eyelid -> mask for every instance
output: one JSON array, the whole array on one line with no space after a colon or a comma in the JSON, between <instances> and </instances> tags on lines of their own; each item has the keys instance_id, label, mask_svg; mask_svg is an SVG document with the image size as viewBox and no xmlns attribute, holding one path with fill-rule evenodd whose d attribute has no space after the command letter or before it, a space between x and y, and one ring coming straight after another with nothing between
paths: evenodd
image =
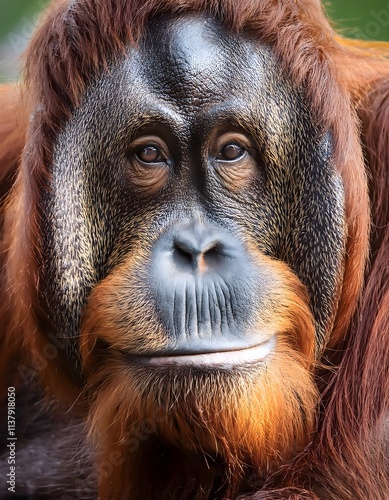
<instances>
[{"instance_id":1,"label":"eyelid","mask_svg":"<svg viewBox=\"0 0 389 500\"><path fill-rule=\"evenodd\" d=\"M247 133L235 131L230 131L222 133L220 129L214 132L209 140L209 146L208 153L210 163L214 165L211 171L226 189L232 193L237 193L247 188L253 181L257 174L257 168L258 146L254 139ZM218 157L224 146L235 143L242 148L242 154L233 160L226 160Z\"/></svg>"},{"instance_id":2,"label":"eyelid","mask_svg":"<svg viewBox=\"0 0 389 500\"><path fill-rule=\"evenodd\" d=\"M132 188L140 195L146 197L153 196L161 190L168 183L171 173L171 169L169 168L172 164L172 160L170 150L165 142L159 136L149 135L145 135L136 138L130 143L127 154L127 158L129 167L126 171L127 178ZM150 146L154 147L158 149L159 153L163 158L159 161L151 162L145 162L140 159L137 154L141 149Z\"/></svg>"},{"instance_id":3,"label":"eyelid","mask_svg":"<svg viewBox=\"0 0 389 500\"><path fill-rule=\"evenodd\" d=\"M138 161L146 165L159 164L165 162L169 164L170 153L169 149L167 145L159 136L151 135L144 136L138 137L131 142L129 148L128 152L129 156L133 155L137 156ZM145 148L151 146L157 148L160 154L164 157L164 161L150 162L152 163L143 162L137 155L140 150Z\"/></svg>"},{"instance_id":4,"label":"eyelid","mask_svg":"<svg viewBox=\"0 0 389 500\"><path fill-rule=\"evenodd\" d=\"M234 142L228 142L222 146L218 153L219 154L215 157L215 161L223 163L233 163L241 160L246 155L248 151L246 147L242 145L238 142L236 141L232 141ZM224 147L231 144L233 144L238 146L242 150L241 154L237 157L233 159L229 159L221 158L220 156L222 153Z\"/></svg>"},{"instance_id":5,"label":"eyelid","mask_svg":"<svg viewBox=\"0 0 389 500\"><path fill-rule=\"evenodd\" d=\"M134 150L134 153L137 158L137 160L143 163L143 164L150 165L162 163L167 161L166 155L164 154L159 146L153 143L147 143ZM139 155L139 153L140 153L148 147L152 147L156 149L156 151L158 154L158 159L160 156L161 160L157 159L156 161L150 161L150 162L142 160Z\"/></svg>"},{"instance_id":6,"label":"eyelid","mask_svg":"<svg viewBox=\"0 0 389 500\"><path fill-rule=\"evenodd\" d=\"M210 150L209 148L210 155L216 162L221 163L228 163L233 164L234 162L238 162L254 149L253 143L251 139L246 135L239 132L231 131L219 135L210 140ZM233 160L225 160L220 158L220 155L224 146L229 144L236 144L244 150L243 154L237 158Z\"/></svg>"}]
</instances>

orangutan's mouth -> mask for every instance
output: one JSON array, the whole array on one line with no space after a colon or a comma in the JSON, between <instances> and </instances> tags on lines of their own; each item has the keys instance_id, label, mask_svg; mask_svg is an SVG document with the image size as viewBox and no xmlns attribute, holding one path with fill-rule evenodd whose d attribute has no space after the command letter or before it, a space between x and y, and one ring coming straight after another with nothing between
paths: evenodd
<instances>
[{"instance_id":1,"label":"orangutan's mouth","mask_svg":"<svg viewBox=\"0 0 389 500\"><path fill-rule=\"evenodd\" d=\"M193 354L162 356L136 356L137 360L149 365L158 366L168 366L175 365L184 366L203 367L208 366L229 368L227 367L263 362L273 350L275 343L275 335L268 340L260 344L250 347L242 349L217 352L206 352Z\"/></svg>"}]
</instances>

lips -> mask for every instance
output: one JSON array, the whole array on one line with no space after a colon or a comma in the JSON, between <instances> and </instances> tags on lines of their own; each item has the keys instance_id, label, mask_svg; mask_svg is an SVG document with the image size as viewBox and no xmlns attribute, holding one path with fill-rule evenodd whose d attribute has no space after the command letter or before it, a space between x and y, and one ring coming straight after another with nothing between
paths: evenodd
<instances>
[{"instance_id":1,"label":"lips","mask_svg":"<svg viewBox=\"0 0 389 500\"><path fill-rule=\"evenodd\" d=\"M155 356L151 357L141 356L136 356L137 361L146 364L156 366L184 366L203 367L203 366L228 368L236 366L263 362L270 354L274 350L275 340L274 336L262 343L245 349L233 350L218 352L207 352L195 354L166 356Z\"/></svg>"}]
</instances>

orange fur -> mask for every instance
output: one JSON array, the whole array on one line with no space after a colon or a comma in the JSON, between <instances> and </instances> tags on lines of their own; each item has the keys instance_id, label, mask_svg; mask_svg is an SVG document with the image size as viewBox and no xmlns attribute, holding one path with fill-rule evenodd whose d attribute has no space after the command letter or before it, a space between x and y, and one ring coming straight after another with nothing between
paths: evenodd
<instances>
[{"instance_id":1,"label":"orange fur","mask_svg":"<svg viewBox=\"0 0 389 500\"><path fill-rule=\"evenodd\" d=\"M0 296L3 302L4 313L0 315L1 330L0 341L0 378L5 387L12 385L13 379L12 367L16 365L20 358L21 350L21 337L6 334L11 331L11 311L9 310L8 295L4 279L4 262L8 239L7 232L4 227L4 212L5 198L14 181L25 140L26 126L27 119L25 115L19 90L16 86L7 85L0 88L0 205Z\"/></svg>"},{"instance_id":2,"label":"orange fur","mask_svg":"<svg viewBox=\"0 0 389 500\"><path fill-rule=\"evenodd\" d=\"M26 123L26 118L19 93L19 89L15 86L8 86L0 87L0 107L1 111L0 118L0 140L1 144L0 155L0 186L1 184L0 200L5 193L5 188L9 187L8 178L14 175L21 156L25 141Z\"/></svg>"},{"instance_id":3,"label":"orange fur","mask_svg":"<svg viewBox=\"0 0 389 500\"><path fill-rule=\"evenodd\" d=\"M158 321L152 316L138 280L142 281L142 263L147 261L144 247L140 252L134 251L135 259L130 259L92 292L81 329L81 351L89 382L86 392L94 401L89 416L90 437L103 445L99 463L106 464L115 452L122 458L122 463L115 466L108 481L103 481L100 494L103 498L119 498L124 490L132 498L169 498L171 491L179 491L184 478L166 470L164 474L165 490L161 492L158 481L151 483L145 479L140 457L157 453L162 441L171 445L171 459L178 462L187 452L191 457L181 473L189 479L200 468L205 481L188 487L193 498L208 498L215 485L220 464L216 467L200 460L193 462L193 453L209 455L209 461L224 462L228 473L223 480L228 484L225 495L236 495L247 474L247 464L262 480L307 445L315 424L317 394L311 371L314 364L314 325L305 294L298 281L285 265L262 256L256 251L258 263L265 264L271 273L274 285L269 293L272 303L259 313L255 327L260 332L263 324L272 331L278 331L279 340L275 351L262 370L248 368L243 375L238 371L234 374L217 370L209 375L190 368L164 373L142 366L127 367L119 352L146 353L150 343L160 347L164 336L158 333ZM121 331L123 305L119 291L127 289L125 299L133 303L132 316L125 321L126 328ZM143 422L149 422L157 439L147 435L135 445L139 426L143 427ZM98 340L106 340L110 347L99 352ZM94 366L90 359L92 352L94 362L104 359L103 367Z\"/></svg>"}]
</instances>

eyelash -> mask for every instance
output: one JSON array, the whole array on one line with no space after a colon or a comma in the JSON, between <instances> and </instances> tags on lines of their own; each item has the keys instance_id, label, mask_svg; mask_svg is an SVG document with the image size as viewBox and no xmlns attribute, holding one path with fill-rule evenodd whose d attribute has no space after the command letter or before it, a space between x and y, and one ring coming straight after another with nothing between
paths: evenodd
<instances>
[{"instance_id":1,"label":"eyelash","mask_svg":"<svg viewBox=\"0 0 389 500\"><path fill-rule=\"evenodd\" d=\"M230 142L223 145L223 146L220 150L216 158L216 161L231 163L235 162L243 158L247 152L247 149L243 146L237 142ZM239 149L239 154L234 158L228 158L224 157L226 148L231 147L231 146L235 147Z\"/></svg>"},{"instance_id":2,"label":"eyelash","mask_svg":"<svg viewBox=\"0 0 389 500\"><path fill-rule=\"evenodd\" d=\"M145 145L140 147L136 149L133 153L138 160L143 163L152 165L153 164L167 163L167 159L165 155L163 153L161 149L161 148L156 145L152 144L147 144ZM148 161L144 159L140 158L142 153L148 149L152 149L156 151L157 157L154 161Z\"/></svg>"}]
</instances>

